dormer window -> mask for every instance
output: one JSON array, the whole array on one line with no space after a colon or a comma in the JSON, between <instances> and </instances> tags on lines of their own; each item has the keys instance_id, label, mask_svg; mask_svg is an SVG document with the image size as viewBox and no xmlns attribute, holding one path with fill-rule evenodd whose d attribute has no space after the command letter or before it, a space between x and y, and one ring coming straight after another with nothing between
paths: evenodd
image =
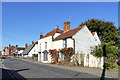
<instances>
[{"instance_id":1,"label":"dormer window","mask_svg":"<svg viewBox=\"0 0 120 80\"><path fill-rule=\"evenodd\" d=\"M55 33L55 35L53 37L54 39L60 35L62 34L60 33Z\"/></svg>"}]
</instances>

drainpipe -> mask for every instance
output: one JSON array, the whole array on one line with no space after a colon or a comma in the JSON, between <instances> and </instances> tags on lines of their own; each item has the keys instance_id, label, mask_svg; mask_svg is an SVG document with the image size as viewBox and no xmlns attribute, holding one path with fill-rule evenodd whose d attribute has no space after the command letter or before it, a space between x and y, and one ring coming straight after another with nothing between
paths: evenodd
<instances>
[{"instance_id":1,"label":"drainpipe","mask_svg":"<svg viewBox=\"0 0 120 80\"><path fill-rule=\"evenodd\" d=\"M75 52L75 39L73 39L73 43L74 49L73 47L74 50L74 54Z\"/></svg>"}]
</instances>

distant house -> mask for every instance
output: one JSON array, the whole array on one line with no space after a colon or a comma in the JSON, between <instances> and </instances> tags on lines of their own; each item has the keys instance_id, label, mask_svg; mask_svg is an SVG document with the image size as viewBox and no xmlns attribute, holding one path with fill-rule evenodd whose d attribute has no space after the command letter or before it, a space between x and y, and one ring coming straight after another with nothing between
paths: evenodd
<instances>
[{"instance_id":1,"label":"distant house","mask_svg":"<svg viewBox=\"0 0 120 80\"><path fill-rule=\"evenodd\" d=\"M54 28L51 32L48 32L44 37L41 33L40 38L40 40L38 40L38 61L42 61L44 63L50 63L51 61L51 55L49 54L49 50L52 49L57 49L57 50L67 47L65 48L72 47L74 49L75 53L82 54L89 54L91 51L92 49L93 51L94 47L100 44L101 44L100 38L98 36L96 32L92 32L92 33L90 32L86 25L80 26L76 28L72 29L70 29L70 22L64 22L64 30L60 30L58 26L57 25L55 30ZM63 58L62 53L59 54L61 59Z\"/></svg>"},{"instance_id":2,"label":"distant house","mask_svg":"<svg viewBox=\"0 0 120 80\"><path fill-rule=\"evenodd\" d=\"M32 42L32 44L30 45L24 50L23 55L25 57L31 57L35 54L38 54L37 49L36 51L38 44L38 42L34 42L36 43Z\"/></svg>"},{"instance_id":3,"label":"distant house","mask_svg":"<svg viewBox=\"0 0 120 80\"><path fill-rule=\"evenodd\" d=\"M26 49L23 47L18 47L18 45L14 46L12 44L12 47L9 43L9 47L6 47L1 51L2 55L12 56L14 54L19 54L24 53L22 52Z\"/></svg>"},{"instance_id":4,"label":"distant house","mask_svg":"<svg viewBox=\"0 0 120 80\"><path fill-rule=\"evenodd\" d=\"M5 49L4 49L2 50L1 51L1 55L5 55Z\"/></svg>"},{"instance_id":5,"label":"distant house","mask_svg":"<svg viewBox=\"0 0 120 80\"><path fill-rule=\"evenodd\" d=\"M5 47L2 51L2 55L4 55L8 56L9 54L9 47Z\"/></svg>"},{"instance_id":6,"label":"distant house","mask_svg":"<svg viewBox=\"0 0 120 80\"><path fill-rule=\"evenodd\" d=\"M24 47L16 47L16 52L18 55L22 55L25 49Z\"/></svg>"},{"instance_id":7,"label":"distant house","mask_svg":"<svg viewBox=\"0 0 120 80\"><path fill-rule=\"evenodd\" d=\"M17 54L16 51L16 47L18 47L18 45L14 46L12 44L12 47L9 43L9 55L12 56L13 54Z\"/></svg>"}]
</instances>

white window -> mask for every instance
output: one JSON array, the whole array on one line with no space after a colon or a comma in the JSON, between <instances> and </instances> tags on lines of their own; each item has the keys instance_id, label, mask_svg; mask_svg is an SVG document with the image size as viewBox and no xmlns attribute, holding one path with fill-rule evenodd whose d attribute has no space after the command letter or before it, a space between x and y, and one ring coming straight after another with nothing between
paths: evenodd
<instances>
[{"instance_id":1,"label":"white window","mask_svg":"<svg viewBox=\"0 0 120 80\"><path fill-rule=\"evenodd\" d=\"M64 60L64 56L65 57L63 53L61 53L61 59Z\"/></svg>"},{"instance_id":2,"label":"white window","mask_svg":"<svg viewBox=\"0 0 120 80\"><path fill-rule=\"evenodd\" d=\"M40 44L40 53L41 51L41 42Z\"/></svg>"},{"instance_id":3,"label":"white window","mask_svg":"<svg viewBox=\"0 0 120 80\"><path fill-rule=\"evenodd\" d=\"M47 42L45 42L45 49L47 49Z\"/></svg>"},{"instance_id":4,"label":"white window","mask_svg":"<svg viewBox=\"0 0 120 80\"><path fill-rule=\"evenodd\" d=\"M64 47L67 47L67 39L64 39L63 44Z\"/></svg>"}]
</instances>

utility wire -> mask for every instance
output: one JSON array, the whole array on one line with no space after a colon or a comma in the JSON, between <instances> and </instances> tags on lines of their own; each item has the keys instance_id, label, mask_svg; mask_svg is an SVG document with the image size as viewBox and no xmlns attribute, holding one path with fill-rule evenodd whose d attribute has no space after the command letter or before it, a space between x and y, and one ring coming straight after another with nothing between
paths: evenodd
<instances>
[{"instance_id":1,"label":"utility wire","mask_svg":"<svg viewBox=\"0 0 120 80\"><path fill-rule=\"evenodd\" d=\"M5 33L4 32L2 36L6 37L15 41L18 40L16 41L23 42L29 42L24 40L11 36L12 35L8 35Z\"/></svg>"}]
</instances>

